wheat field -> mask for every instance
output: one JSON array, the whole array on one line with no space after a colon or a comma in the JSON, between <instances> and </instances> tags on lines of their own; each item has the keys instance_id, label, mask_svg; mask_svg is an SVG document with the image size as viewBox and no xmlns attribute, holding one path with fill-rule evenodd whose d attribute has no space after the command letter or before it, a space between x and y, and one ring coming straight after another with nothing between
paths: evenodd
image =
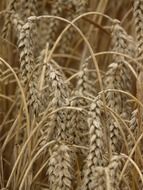
<instances>
[{"instance_id":1,"label":"wheat field","mask_svg":"<svg viewBox=\"0 0 143 190\"><path fill-rule=\"evenodd\" d=\"M143 190L143 0L0 0L0 190Z\"/></svg>"}]
</instances>

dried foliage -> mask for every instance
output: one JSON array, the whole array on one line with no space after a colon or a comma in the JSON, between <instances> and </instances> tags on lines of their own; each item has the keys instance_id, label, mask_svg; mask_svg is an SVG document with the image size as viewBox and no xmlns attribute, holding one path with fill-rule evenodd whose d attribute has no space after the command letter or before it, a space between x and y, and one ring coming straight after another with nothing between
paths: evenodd
<instances>
[{"instance_id":1,"label":"dried foliage","mask_svg":"<svg viewBox=\"0 0 143 190\"><path fill-rule=\"evenodd\" d=\"M0 190L7 190L121 190L128 190L143 189L143 90L143 0L123 0L117 1L111 0L8 0L0 0L0 41L1 45L0 50Z\"/></svg>"}]
</instances>

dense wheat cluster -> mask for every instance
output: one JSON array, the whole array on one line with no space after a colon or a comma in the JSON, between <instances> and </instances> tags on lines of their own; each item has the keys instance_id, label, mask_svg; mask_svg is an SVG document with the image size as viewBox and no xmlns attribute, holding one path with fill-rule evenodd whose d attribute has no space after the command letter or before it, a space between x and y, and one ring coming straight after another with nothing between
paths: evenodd
<instances>
[{"instance_id":1,"label":"dense wheat cluster","mask_svg":"<svg viewBox=\"0 0 143 190\"><path fill-rule=\"evenodd\" d=\"M143 190L143 0L0 0L0 190Z\"/></svg>"}]
</instances>

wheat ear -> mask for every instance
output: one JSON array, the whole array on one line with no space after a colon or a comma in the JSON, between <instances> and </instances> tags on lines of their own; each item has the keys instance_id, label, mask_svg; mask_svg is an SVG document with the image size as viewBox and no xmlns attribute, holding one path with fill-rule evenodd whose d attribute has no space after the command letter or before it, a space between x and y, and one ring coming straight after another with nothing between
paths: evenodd
<instances>
[{"instance_id":1,"label":"wheat ear","mask_svg":"<svg viewBox=\"0 0 143 190\"><path fill-rule=\"evenodd\" d=\"M72 190L73 182L73 167L73 158L71 158L71 151L67 145L63 144L58 144L54 146L52 150L52 154L49 160L47 174L48 174L49 184L51 190L53 189L58 190Z\"/></svg>"},{"instance_id":2,"label":"wheat ear","mask_svg":"<svg viewBox=\"0 0 143 190\"><path fill-rule=\"evenodd\" d=\"M110 163L108 167L109 169L110 181L112 190L118 190L120 189L119 184L119 179L120 175L124 162L124 158L122 156L116 155L112 157Z\"/></svg>"},{"instance_id":3,"label":"wheat ear","mask_svg":"<svg viewBox=\"0 0 143 190\"><path fill-rule=\"evenodd\" d=\"M105 88L108 89L118 89L126 91L131 91L131 85L132 87L131 79L131 75L128 67L127 66L127 62L123 55L114 55L113 58L114 63L109 64L108 70L107 70L105 78ZM128 46L130 43L129 38L125 30L121 27L119 22L116 21L114 26L113 27L112 37L113 51L120 53L127 54L131 53L129 48L128 50ZM127 100L125 95L124 97L121 93L113 92L107 92L106 96L107 104L110 108L116 112L116 113L124 115L129 118L128 112L129 114L130 108L127 104L126 106L122 103ZM120 151L121 149L121 138L119 128L119 124L112 119L109 119L110 136L111 140L111 148L113 152Z\"/></svg>"},{"instance_id":4,"label":"wheat ear","mask_svg":"<svg viewBox=\"0 0 143 190\"><path fill-rule=\"evenodd\" d=\"M1 35L2 35L3 38L7 38L8 36L9 31L11 26L11 13L16 11L18 7L18 0L11 0L7 8L7 12L8 11L5 16L5 20Z\"/></svg>"},{"instance_id":5,"label":"wheat ear","mask_svg":"<svg viewBox=\"0 0 143 190\"><path fill-rule=\"evenodd\" d=\"M142 20L143 16L143 1L141 0L134 0L133 7L133 11L135 26L136 35L137 45L137 51L136 56L139 60L139 64L140 62L142 65L143 56L143 24ZM142 121L142 108L139 106L137 106L135 110L132 112L132 116L130 122L130 126L132 130L133 128L133 132L136 132L137 129L139 129L139 127ZM141 94L142 88L142 78L143 74L142 69L139 65L137 68L138 73L138 77L136 82L137 94L136 94L138 99L141 101L142 101L142 92ZM131 146L130 148L132 148Z\"/></svg>"},{"instance_id":6,"label":"wheat ear","mask_svg":"<svg viewBox=\"0 0 143 190\"><path fill-rule=\"evenodd\" d=\"M143 31L142 33L143 29L143 1L141 0L134 0L134 9L133 14L134 12L135 27L137 38L138 53L138 57L141 57L142 59L143 55Z\"/></svg>"},{"instance_id":7,"label":"wheat ear","mask_svg":"<svg viewBox=\"0 0 143 190\"><path fill-rule=\"evenodd\" d=\"M82 14L86 11L86 5L85 1L81 1L77 0L75 3L75 1L67 0L69 1L65 2L65 5L64 5L67 10L67 14L65 16L66 19L70 21L71 21ZM69 49L73 36L75 36L75 31L73 27L71 26L62 38L61 40L59 52L62 53L69 53Z\"/></svg>"},{"instance_id":8,"label":"wheat ear","mask_svg":"<svg viewBox=\"0 0 143 190\"><path fill-rule=\"evenodd\" d=\"M101 115L102 103L100 95L96 98L96 99L91 105L90 109L88 122L89 128L89 139L90 143L89 148L89 152L87 158L85 169L84 171L83 184L81 188L81 189L86 190L90 189L90 185L91 187L94 182L93 180L93 176L94 176L96 171L96 167L104 165L103 164L103 146L104 142L103 137L103 130L101 120Z\"/></svg>"},{"instance_id":9,"label":"wheat ear","mask_svg":"<svg viewBox=\"0 0 143 190\"><path fill-rule=\"evenodd\" d=\"M28 21L22 28L20 34L19 40L18 42L18 46L20 53L20 66L22 81L22 83L25 89L27 88L27 97L29 108L30 109L32 113L37 114L40 110L40 106L39 108L40 103L39 94L37 86L37 77L35 74L36 70L35 69L35 62L33 53L32 34L32 25L31 21Z\"/></svg>"},{"instance_id":10,"label":"wheat ear","mask_svg":"<svg viewBox=\"0 0 143 190\"><path fill-rule=\"evenodd\" d=\"M31 16L37 16L37 4L38 0L23 0L25 1L21 0L20 5L21 10L20 13L21 11L21 16L24 22L25 21L26 21L27 18Z\"/></svg>"},{"instance_id":11,"label":"wheat ear","mask_svg":"<svg viewBox=\"0 0 143 190\"><path fill-rule=\"evenodd\" d=\"M52 45L53 47L54 42L56 39L58 32L58 31L60 27L60 21L58 19L52 18L51 18L49 22L49 27L47 33L46 42L50 43L49 44L49 49L51 49ZM54 4L53 2L51 13L51 15L56 16L62 16L63 10L63 2L64 4L63 0L57 0Z\"/></svg>"}]
</instances>

